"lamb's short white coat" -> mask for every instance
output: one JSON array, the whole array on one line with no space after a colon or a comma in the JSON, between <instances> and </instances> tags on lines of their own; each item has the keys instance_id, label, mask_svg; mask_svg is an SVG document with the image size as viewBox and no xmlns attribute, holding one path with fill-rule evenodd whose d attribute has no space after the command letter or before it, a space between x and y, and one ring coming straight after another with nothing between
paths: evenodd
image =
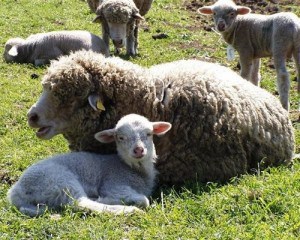
<instances>
[{"instance_id":1,"label":"lamb's short white coat","mask_svg":"<svg viewBox=\"0 0 300 240\"><path fill-rule=\"evenodd\" d=\"M5 45L4 58L6 62L27 63L31 63L37 66L46 64L50 62L50 60L56 59L63 55L67 55L73 52L80 50L91 50L95 52L101 53L107 57L109 56L109 50L101 38L87 31L77 30L70 31L55 31L43 33L39 33L31 35L27 39L19 38L12 38L7 41Z\"/></svg>"},{"instance_id":2,"label":"lamb's short white coat","mask_svg":"<svg viewBox=\"0 0 300 240\"><path fill-rule=\"evenodd\" d=\"M55 209L64 205L77 203L78 207L87 209L98 212L110 212L115 214L133 212L139 210L136 206L141 207L149 207L149 202L148 197L151 193L155 184L156 171L154 168L154 162L157 156L155 150L152 137L153 134L162 135L171 128L171 124L164 122L150 122L145 118L139 115L131 114L122 118L118 123L115 128L98 132L95 136L97 140L107 143L116 141L119 156L117 155L103 155L85 152L75 152L56 156L40 161L28 168L8 192L8 200L20 210L21 212L30 216L35 216L43 214L48 207ZM125 206L121 204L133 204L134 206Z\"/></svg>"},{"instance_id":3,"label":"lamb's short white coat","mask_svg":"<svg viewBox=\"0 0 300 240\"><path fill-rule=\"evenodd\" d=\"M277 86L279 93L281 103L285 109L289 110L289 97L290 81L288 72L286 66L286 62L289 57L293 56L296 65L298 84L298 91L300 95L300 19L294 14L290 12L284 12L271 15L251 14L251 9L243 6L238 6L231 0L219 0L211 6L205 6L198 9L198 12L202 14L213 14L215 25L217 29L221 34L226 42L235 48L239 54L241 67L241 76L256 85L259 85L261 76L259 72L260 66L260 58L265 57L273 57L277 75Z\"/></svg>"}]
</instances>

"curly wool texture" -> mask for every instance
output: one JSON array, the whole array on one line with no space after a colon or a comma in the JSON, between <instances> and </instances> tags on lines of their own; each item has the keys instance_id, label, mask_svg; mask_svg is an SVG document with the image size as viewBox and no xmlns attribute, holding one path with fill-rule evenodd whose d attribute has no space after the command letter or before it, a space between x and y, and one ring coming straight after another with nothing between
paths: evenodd
<instances>
[{"instance_id":1,"label":"curly wool texture","mask_svg":"<svg viewBox=\"0 0 300 240\"><path fill-rule=\"evenodd\" d=\"M142 16L143 16L148 12L151 7L153 0L135 0L133 1L137 8L138 8L141 15ZM95 13L99 5L105 1L106 0L87 0L87 2L91 11ZM124 1L127 2L132 2L130 1Z\"/></svg>"},{"instance_id":2,"label":"curly wool texture","mask_svg":"<svg viewBox=\"0 0 300 240\"><path fill-rule=\"evenodd\" d=\"M67 57L63 57L52 63L43 79L43 85L52 85L51 93L56 99L48 112L66 112L65 117L52 115L60 121L64 121L65 129L61 132L70 144L70 149L74 151L88 151L106 153L115 152L115 146L107 146L96 141L93 136L95 132L113 127L122 116L132 113L143 115L153 121L166 121L172 123L172 129L162 138L155 138L155 144L158 156L156 167L159 172L160 183L169 183L174 184L181 183L186 180L211 181L227 181L232 177L245 173L254 168L277 165L291 162L294 150L294 137L293 128L288 117L288 112L284 110L278 100L268 92L251 84L229 69L216 64L193 60L183 60L154 66L148 69L117 58L105 58L95 53L81 51ZM106 110L99 112L94 111L90 106L87 99L89 94L95 94L99 95ZM66 90L68 102L72 104L72 108L66 104Z\"/></svg>"},{"instance_id":3,"label":"curly wool texture","mask_svg":"<svg viewBox=\"0 0 300 240\"><path fill-rule=\"evenodd\" d=\"M135 5L133 1L113 0L105 0L107 1L103 1L102 6L101 4L102 13L107 21L113 23L127 23L131 21L133 21L132 17L134 13L138 13L138 10Z\"/></svg>"}]
</instances>

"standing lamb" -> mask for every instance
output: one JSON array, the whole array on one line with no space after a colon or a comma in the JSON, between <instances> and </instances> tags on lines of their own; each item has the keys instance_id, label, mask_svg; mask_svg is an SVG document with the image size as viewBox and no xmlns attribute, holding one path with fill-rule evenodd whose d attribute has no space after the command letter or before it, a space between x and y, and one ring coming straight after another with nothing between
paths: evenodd
<instances>
[{"instance_id":1,"label":"standing lamb","mask_svg":"<svg viewBox=\"0 0 300 240\"><path fill-rule=\"evenodd\" d=\"M213 14L213 18L217 29L221 34L226 42L239 52L241 68L241 76L256 85L259 85L260 77L259 71L260 65L260 58L273 56L277 75L277 85L282 105L285 109L289 110L289 94L290 84L289 75L286 68L286 59L293 56L296 64L298 84L298 91L300 94L300 20L294 13L280 13L267 16L258 14L248 14L251 10L250 8L236 5L232 0L219 0L211 6L207 6L197 9L200 14Z\"/></svg>"},{"instance_id":2,"label":"standing lamb","mask_svg":"<svg viewBox=\"0 0 300 240\"><path fill-rule=\"evenodd\" d=\"M73 204L76 200L79 207L89 209L98 212L110 212L114 213L131 212L138 210L136 207L124 206L120 204L133 204L139 207L149 207L149 201L147 197L151 194L155 181L156 171L154 168L154 163L157 158L153 141L153 134L157 135L161 135L165 133L171 128L171 124L164 122L150 122L145 118L136 114L132 114L124 117L119 121L114 129L107 130L99 132L95 135L96 139L102 142L107 143L115 141L117 146L118 155L102 155L94 153L80 152L75 152L57 156L38 162L26 170L21 177L18 182L14 184L8 193L8 199L14 205L23 213L33 217L44 213L47 207L55 209L68 204ZM93 198L98 200L90 200Z\"/></svg>"},{"instance_id":3,"label":"standing lamb","mask_svg":"<svg viewBox=\"0 0 300 240\"><path fill-rule=\"evenodd\" d=\"M97 36L87 31L74 30L72 31L56 31L45 33L41 33L30 35L27 39L17 38L13 38L8 40L5 45L4 58L6 62L27 63L31 63L37 66L48 64L51 60L56 59L61 56L70 54L71 51L76 51L84 49L93 51L104 54L105 56L109 56L109 51L108 47L104 44L103 40Z\"/></svg>"},{"instance_id":4,"label":"standing lamb","mask_svg":"<svg viewBox=\"0 0 300 240\"><path fill-rule=\"evenodd\" d=\"M58 134L63 134L68 141L70 149L74 151L87 151L109 153L116 151L114 147L109 147L93 140L92 136L95 132L110 128L121 116L131 113L136 113L147 117L152 121L160 120L172 123L172 128L163 139L155 144L159 156L156 165L161 183L177 184L186 180L211 181L225 181L232 177L246 172L254 168L288 163L292 160L294 149L294 131L287 112L273 95L243 79L233 71L221 65L194 60L183 60L154 66L148 69L116 57L105 58L99 54L81 51L52 62L42 80L43 92L39 99L31 108L28 113L28 122L31 127L39 129L36 134L40 139L49 139Z\"/></svg>"},{"instance_id":5,"label":"standing lamb","mask_svg":"<svg viewBox=\"0 0 300 240\"><path fill-rule=\"evenodd\" d=\"M136 55L138 52L138 29L139 21L144 19L143 17L149 10L151 6L153 0L100 0L96 12L97 16L94 20L94 22L99 22L102 26L102 35L103 39L109 49L109 38L111 38L113 43L115 47L115 53L119 54L121 48L126 44L126 51L128 55ZM95 2L94 5L98 5Z\"/></svg>"}]
</instances>

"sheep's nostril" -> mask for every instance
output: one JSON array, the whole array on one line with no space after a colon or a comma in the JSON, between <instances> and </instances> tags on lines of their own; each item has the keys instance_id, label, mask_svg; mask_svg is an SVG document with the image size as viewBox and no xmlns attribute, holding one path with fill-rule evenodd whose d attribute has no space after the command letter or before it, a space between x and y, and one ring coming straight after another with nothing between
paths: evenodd
<instances>
[{"instance_id":1,"label":"sheep's nostril","mask_svg":"<svg viewBox=\"0 0 300 240\"><path fill-rule=\"evenodd\" d=\"M225 23L222 22L218 24L218 30L220 31L224 31L226 26L225 27Z\"/></svg>"},{"instance_id":2,"label":"sheep's nostril","mask_svg":"<svg viewBox=\"0 0 300 240\"><path fill-rule=\"evenodd\" d=\"M28 116L28 119L29 121L34 123L38 121L39 119L38 115L35 113L31 114Z\"/></svg>"},{"instance_id":3,"label":"sheep's nostril","mask_svg":"<svg viewBox=\"0 0 300 240\"><path fill-rule=\"evenodd\" d=\"M120 40L113 40L113 43L116 45L122 45L123 42L122 39Z\"/></svg>"}]
</instances>

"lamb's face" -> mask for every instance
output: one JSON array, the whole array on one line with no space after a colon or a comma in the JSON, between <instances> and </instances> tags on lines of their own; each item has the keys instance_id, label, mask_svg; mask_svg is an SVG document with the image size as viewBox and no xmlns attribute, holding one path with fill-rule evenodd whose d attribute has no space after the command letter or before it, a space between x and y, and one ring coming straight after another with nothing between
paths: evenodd
<instances>
[{"instance_id":1,"label":"lamb's face","mask_svg":"<svg viewBox=\"0 0 300 240\"><path fill-rule=\"evenodd\" d=\"M20 38L12 38L7 41L5 45L5 50L3 56L6 62L21 62L21 57L18 55L20 54L18 51L18 46L22 45L25 41L24 39Z\"/></svg>"},{"instance_id":2,"label":"lamb's face","mask_svg":"<svg viewBox=\"0 0 300 240\"><path fill-rule=\"evenodd\" d=\"M148 154L152 154L154 146L153 145L153 128L151 122L143 123L137 121L131 123L119 124L116 126L115 139L117 147L118 154L120 155L122 159L126 159L128 162L135 163L144 159L153 159Z\"/></svg>"},{"instance_id":3,"label":"lamb's face","mask_svg":"<svg viewBox=\"0 0 300 240\"><path fill-rule=\"evenodd\" d=\"M218 31L222 33L230 30L231 27L234 22L239 14L242 15L247 14L252 11L251 10L250 8L246 7L237 6L233 1L227 0L220 0L211 6L208 6L202 7L198 9L198 12L202 14L212 14L214 20L215 26Z\"/></svg>"},{"instance_id":4,"label":"lamb's face","mask_svg":"<svg viewBox=\"0 0 300 240\"><path fill-rule=\"evenodd\" d=\"M220 32L226 32L230 27L235 20L237 16L237 10L235 7L231 6L217 6L213 8L213 17L216 29Z\"/></svg>"},{"instance_id":5,"label":"lamb's face","mask_svg":"<svg viewBox=\"0 0 300 240\"><path fill-rule=\"evenodd\" d=\"M117 151L120 156L127 164L131 166L133 165L137 166L144 161L151 161L156 158L156 154L153 141L153 135L160 135L164 134L171 128L171 124L166 122L151 122L144 117L136 114L129 114L120 119L114 129L105 130L96 134L95 138L101 142L106 143L116 141Z\"/></svg>"}]
</instances>

